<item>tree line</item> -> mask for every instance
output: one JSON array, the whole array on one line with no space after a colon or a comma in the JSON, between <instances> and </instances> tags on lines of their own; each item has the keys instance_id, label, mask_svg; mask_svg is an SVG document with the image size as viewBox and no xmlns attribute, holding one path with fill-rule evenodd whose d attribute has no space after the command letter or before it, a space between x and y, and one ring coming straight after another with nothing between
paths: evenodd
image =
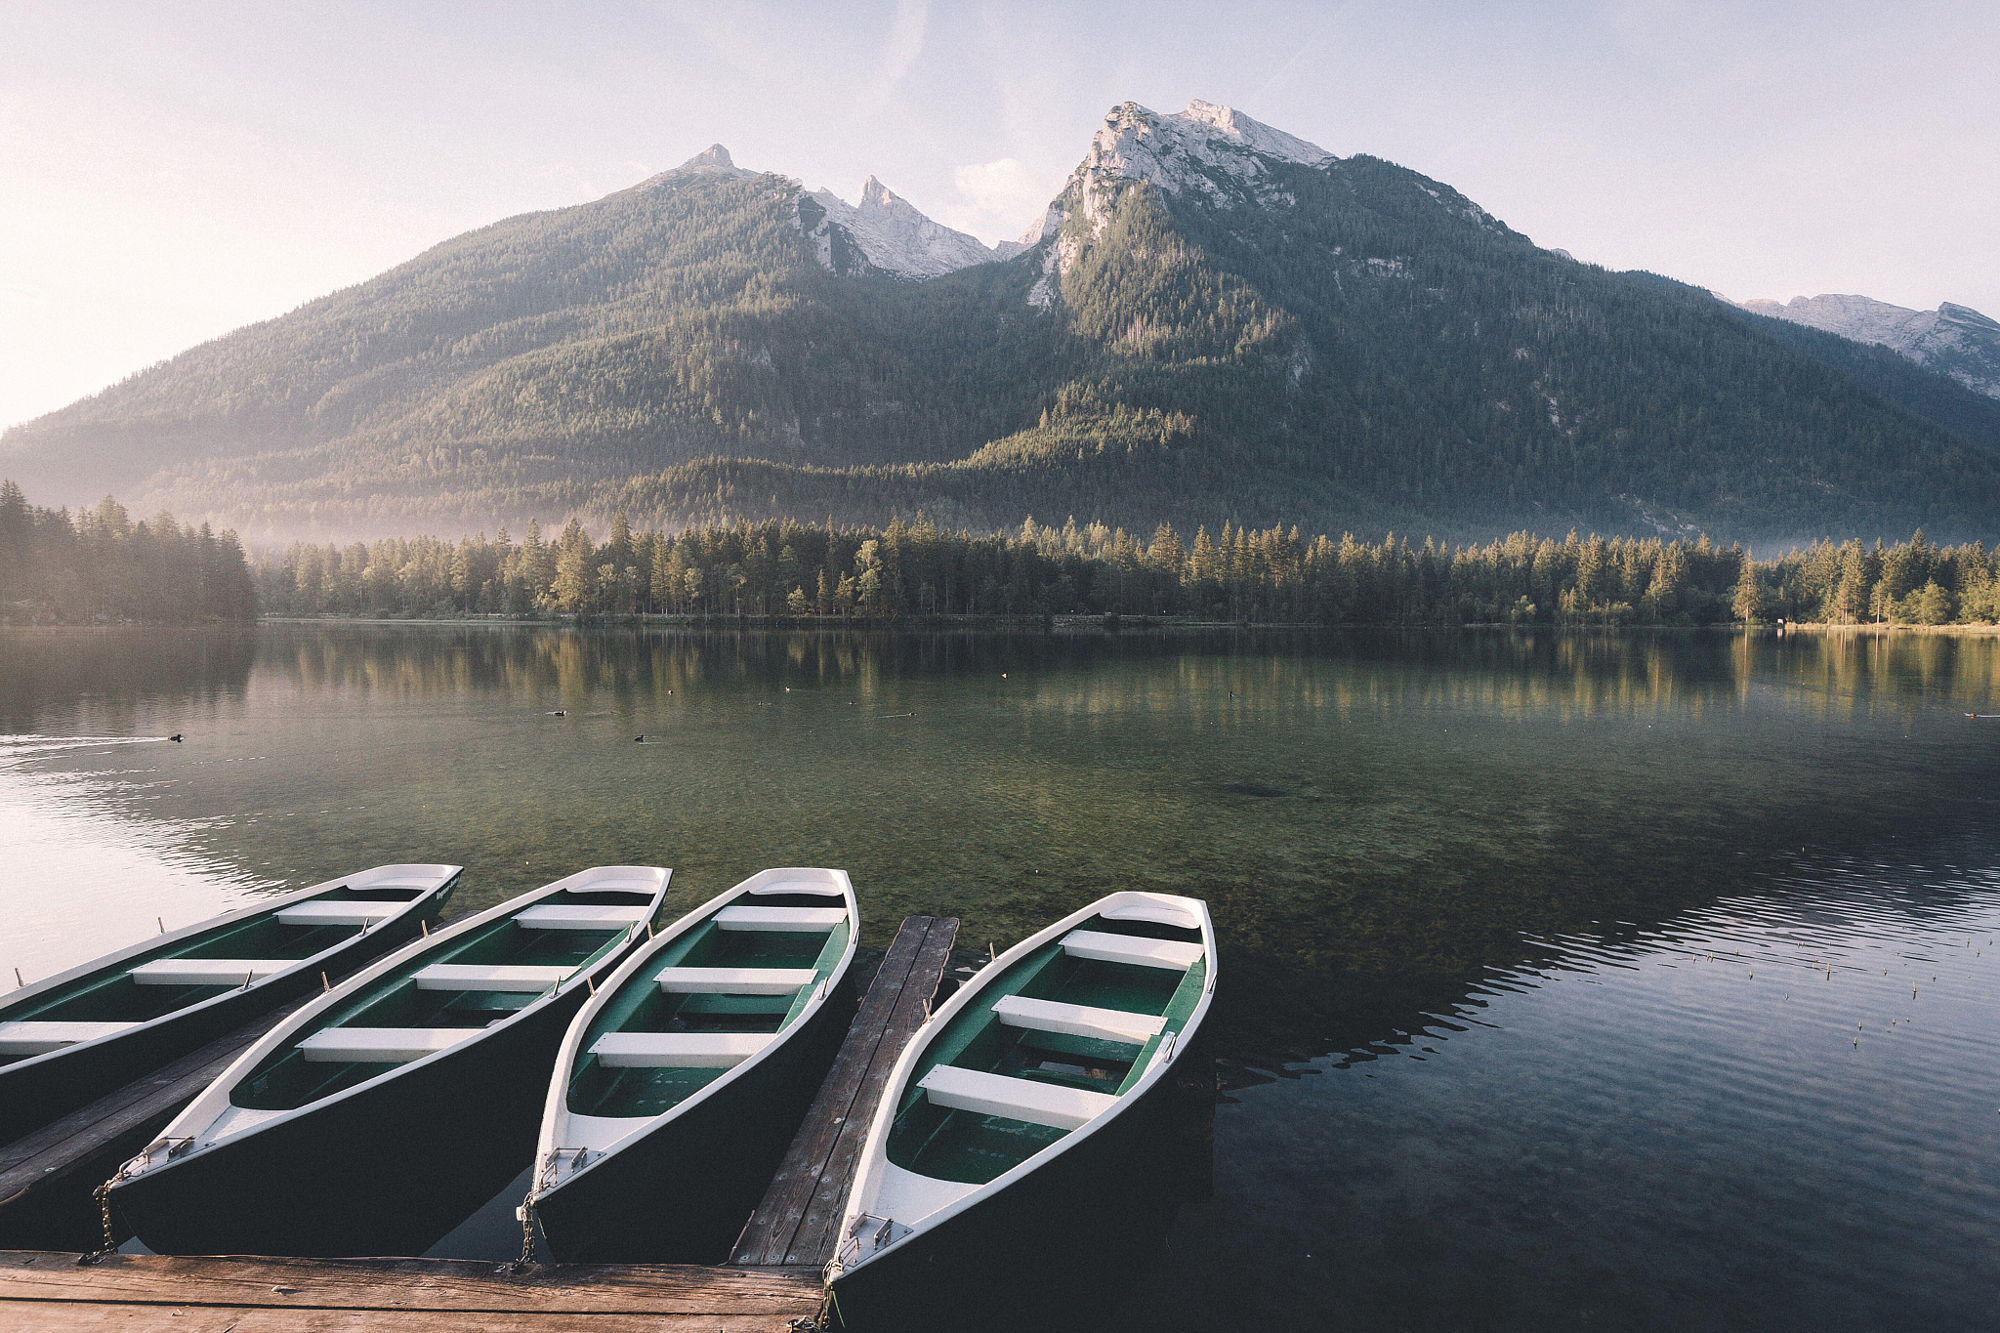
<instances>
[{"instance_id":1,"label":"tree line","mask_svg":"<svg viewBox=\"0 0 2000 1333\"><path fill-rule=\"evenodd\" d=\"M76 512L31 506L16 482L0 481L0 622L72 624L111 622L178 624L250 621L257 613L254 581L243 549L233 531L214 532L208 524L185 527L164 511L150 520L133 521L123 507L108 497L92 510Z\"/></svg>"},{"instance_id":2,"label":"tree line","mask_svg":"<svg viewBox=\"0 0 2000 1333\"><path fill-rule=\"evenodd\" d=\"M1124 615L1258 623L1353 624L1695 625L1737 621L1944 623L2000 620L2000 569L1982 544L1937 548L1920 533L1898 545L1823 542L1760 563L1742 547L1692 539L1512 535L1480 546L1303 535L1295 528L1198 527L1190 539L1163 523L1146 539L1099 523L1050 526L1028 520L1010 534L980 535L945 530L924 516L879 528L783 520L636 533L621 511L600 543L574 518L552 538L531 522L525 537L397 538L345 545L296 544L258 567L259 595L268 611L301 615L689 616L887 621L954 616Z\"/></svg>"}]
</instances>

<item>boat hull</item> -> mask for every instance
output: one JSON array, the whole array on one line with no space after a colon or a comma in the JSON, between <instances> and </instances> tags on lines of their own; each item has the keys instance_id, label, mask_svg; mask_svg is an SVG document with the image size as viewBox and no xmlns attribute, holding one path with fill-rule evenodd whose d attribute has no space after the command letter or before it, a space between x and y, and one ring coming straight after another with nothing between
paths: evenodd
<instances>
[{"instance_id":1,"label":"boat hull","mask_svg":"<svg viewBox=\"0 0 2000 1333\"><path fill-rule=\"evenodd\" d=\"M587 996L580 985L462 1050L320 1106L123 1181L111 1191L114 1211L148 1247L162 1254L419 1255L517 1176L533 1159L546 1078L565 1028Z\"/></svg>"},{"instance_id":2,"label":"boat hull","mask_svg":"<svg viewBox=\"0 0 2000 1333\"><path fill-rule=\"evenodd\" d=\"M1106 1323L1106 1305L1155 1253L1179 1203L1206 1188L1204 1117L1214 1104L1208 1060L1193 1047L1176 1060L1175 1069L1079 1143L987 1198L834 1279L831 1309L840 1326L863 1333L936 1327L945 1310L953 1327L1093 1329Z\"/></svg>"},{"instance_id":3,"label":"boat hull","mask_svg":"<svg viewBox=\"0 0 2000 1333\"><path fill-rule=\"evenodd\" d=\"M844 983L804 1027L745 1074L617 1151L602 1163L535 1199L535 1211L548 1252L560 1262L723 1262L768 1183L830 1065L853 1009L851 989Z\"/></svg>"},{"instance_id":4,"label":"boat hull","mask_svg":"<svg viewBox=\"0 0 2000 1333\"><path fill-rule=\"evenodd\" d=\"M357 936L312 969L265 982L182 1013L162 1017L105 1040L0 1067L0 1145L11 1142L246 1024L253 1018L320 988L322 970L331 978L344 974L417 936L422 921L434 916L445 898L439 894L437 902Z\"/></svg>"}]
</instances>

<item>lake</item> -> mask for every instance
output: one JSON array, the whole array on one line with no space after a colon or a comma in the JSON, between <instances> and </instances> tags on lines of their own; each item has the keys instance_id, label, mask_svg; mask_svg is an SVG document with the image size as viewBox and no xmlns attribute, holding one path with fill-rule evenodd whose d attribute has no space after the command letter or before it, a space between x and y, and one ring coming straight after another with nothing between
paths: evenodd
<instances>
[{"instance_id":1,"label":"lake","mask_svg":"<svg viewBox=\"0 0 2000 1333\"><path fill-rule=\"evenodd\" d=\"M1988 1326L2000 1294L2000 846L1994 825L2000 722L1963 716L1996 711L2000 640L1951 636L1471 633L1454 635L796 633L413 625L276 625L214 632L0 630L0 976L35 977L264 893L389 860L449 860L469 867L455 908L483 906L593 863L669 864L677 912L767 865L827 864L850 870L876 946L912 911L960 915L963 945L1006 944L1114 888L1196 894L1211 902L1222 952L1213 1039L1220 1078L1212 1192L1185 1205L1139 1289L1103 1320L1131 1328L1345 1325L1390 1328Z\"/></svg>"}]
</instances>

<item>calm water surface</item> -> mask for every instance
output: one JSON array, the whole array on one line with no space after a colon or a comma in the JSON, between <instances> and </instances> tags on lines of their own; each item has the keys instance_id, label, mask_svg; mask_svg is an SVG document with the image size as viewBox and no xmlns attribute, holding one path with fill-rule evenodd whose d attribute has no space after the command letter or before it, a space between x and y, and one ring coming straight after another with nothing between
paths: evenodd
<instances>
[{"instance_id":1,"label":"calm water surface","mask_svg":"<svg viewBox=\"0 0 2000 1333\"><path fill-rule=\"evenodd\" d=\"M1993 826L2000 724L1963 718L1995 707L2000 647L1985 639L1488 635L1437 637L866 636L555 631L496 627L268 626L246 634L0 631L0 976L33 978L267 891L394 859L463 861L462 907L488 904L593 862L667 863L681 910L768 864L838 864L852 872L875 945L910 911L961 915L965 944L1006 943L1115 887L1195 893L1212 902L1224 954L1214 1031L1221 1077L1212 1193L1184 1207L1153 1269L1108 1321L1130 1326L1583 1327L1990 1327L2000 1315L2000 849Z\"/></svg>"}]
</instances>

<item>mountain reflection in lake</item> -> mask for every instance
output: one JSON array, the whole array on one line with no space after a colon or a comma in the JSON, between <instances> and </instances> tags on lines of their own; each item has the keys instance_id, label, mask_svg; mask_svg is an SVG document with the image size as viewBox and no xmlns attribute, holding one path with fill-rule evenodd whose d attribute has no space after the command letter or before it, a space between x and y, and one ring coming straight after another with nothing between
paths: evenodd
<instances>
[{"instance_id":1,"label":"mountain reflection in lake","mask_svg":"<svg viewBox=\"0 0 2000 1333\"><path fill-rule=\"evenodd\" d=\"M1217 1112L1215 1194L1187 1208L1127 1316L1145 1327L1349 1321L1361 1326L1973 1325L2000 1295L1999 1044L1991 999L2000 856L1989 831L2000 724L1962 716L1992 710L2000 645L1959 637L1473 634L1444 636L809 634L337 625L268 626L249 636L0 630L0 822L42 830L0 873L0 898L74 927L0 938L0 967L38 976L131 938L257 891L392 859L465 862L460 906L482 906L592 862L668 863L682 909L767 864L837 864L852 872L875 945L910 911L961 915L966 945L1003 944L1115 887L1194 893L1210 899L1224 951L1214 1041L1230 1099ZM46 738L166 736L185 744L51 746Z\"/></svg>"}]
</instances>

